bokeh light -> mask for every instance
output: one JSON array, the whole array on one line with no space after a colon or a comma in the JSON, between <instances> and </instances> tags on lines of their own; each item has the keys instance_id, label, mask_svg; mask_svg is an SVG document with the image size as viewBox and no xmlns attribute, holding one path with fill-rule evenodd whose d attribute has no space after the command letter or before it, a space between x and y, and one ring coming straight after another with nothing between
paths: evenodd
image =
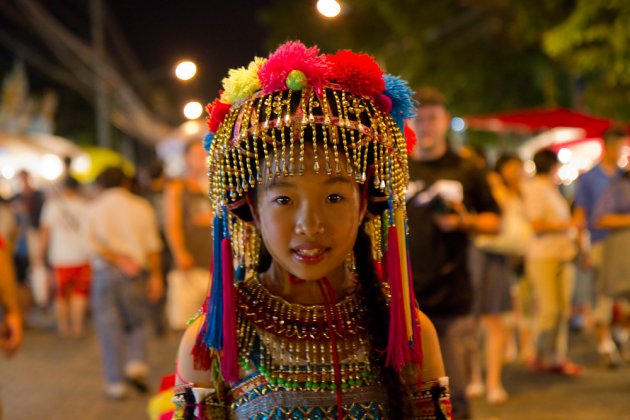
<instances>
[{"instance_id":1,"label":"bokeh light","mask_svg":"<svg viewBox=\"0 0 630 420\"><path fill-rule=\"evenodd\" d=\"M563 147L558 152L557 156L560 163L565 164L569 163L573 155L572 151L570 149Z\"/></svg>"},{"instance_id":2,"label":"bokeh light","mask_svg":"<svg viewBox=\"0 0 630 420\"><path fill-rule=\"evenodd\" d=\"M457 132L461 132L465 130L466 126L465 120L460 117L453 117L451 121L451 127L453 131Z\"/></svg>"},{"instance_id":3,"label":"bokeh light","mask_svg":"<svg viewBox=\"0 0 630 420\"><path fill-rule=\"evenodd\" d=\"M52 181L60 177L64 170L64 165L62 160L58 156L51 154L46 154L41 157L40 163L41 165L41 176L47 180Z\"/></svg>"},{"instance_id":4,"label":"bokeh light","mask_svg":"<svg viewBox=\"0 0 630 420\"><path fill-rule=\"evenodd\" d=\"M332 18L338 16L341 10L341 5L335 0L318 0L317 5L317 9L319 13L326 17Z\"/></svg>"},{"instance_id":5,"label":"bokeh light","mask_svg":"<svg viewBox=\"0 0 630 420\"><path fill-rule=\"evenodd\" d=\"M183 112L185 117L191 120L192 120L196 119L200 117L203 111L203 107L202 106L199 102L195 101L192 101L187 103L184 107Z\"/></svg>"},{"instance_id":6,"label":"bokeh light","mask_svg":"<svg viewBox=\"0 0 630 420\"><path fill-rule=\"evenodd\" d=\"M188 80L192 79L195 75L197 70L195 63L189 60L185 60L178 63L175 70L176 77L181 80Z\"/></svg>"}]
</instances>

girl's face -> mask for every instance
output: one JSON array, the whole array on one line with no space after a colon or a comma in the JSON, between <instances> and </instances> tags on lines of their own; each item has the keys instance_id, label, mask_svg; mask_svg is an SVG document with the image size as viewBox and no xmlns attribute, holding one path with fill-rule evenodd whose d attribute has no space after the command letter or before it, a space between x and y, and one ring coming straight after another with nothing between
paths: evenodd
<instances>
[{"instance_id":1,"label":"girl's face","mask_svg":"<svg viewBox=\"0 0 630 420\"><path fill-rule=\"evenodd\" d=\"M308 146L305 151L305 170L303 175L287 176L277 176L272 179L267 179L257 191L257 222L265 245L273 259L273 264L285 271L303 280L316 280L342 273L344 261L353 248L357 233L365 212L361 202L359 188L354 179L345 173L326 175L324 170L318 174L312 169L313 163L312 152ZM323 150L319 153L320 165L323 157ZM343 161L341 168L346 168Z\"/></svg>"}]
</instances>

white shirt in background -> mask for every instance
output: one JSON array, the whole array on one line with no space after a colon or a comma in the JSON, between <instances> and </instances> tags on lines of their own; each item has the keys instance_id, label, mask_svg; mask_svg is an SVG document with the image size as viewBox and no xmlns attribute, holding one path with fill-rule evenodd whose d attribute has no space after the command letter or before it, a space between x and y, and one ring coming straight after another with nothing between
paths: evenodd
<instances>
[{"instance_id":1,"label":"white shirt in background","mask_svg":"<svg viewBox=\"0 0 630 420\"><path fill-rule=\"evenodd\" d=\"M100 249L106 249L114 253L130 257L144 268L148 268L148 254L161 251L162 247L155 212L147 200L134 194L123 188L110 188L102 192L90 205L87 226L89 247L97 258Z\"/></svg>"}]
</instances>

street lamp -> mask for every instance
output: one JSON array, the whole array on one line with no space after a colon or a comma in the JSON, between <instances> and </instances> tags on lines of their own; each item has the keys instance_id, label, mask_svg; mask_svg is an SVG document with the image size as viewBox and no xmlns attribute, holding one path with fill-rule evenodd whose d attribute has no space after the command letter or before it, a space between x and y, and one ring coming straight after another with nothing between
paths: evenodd
<instances>
[{"instance_id":1,"label":"street lamp","mask_svg":"<svg viewBox=\"0 0 630 420\"><path fill-rule=\"evenodd\" d=\"M339 14L341 10L341 6L338 1L334 0L318 0L317 5L317 9L323 16L331 18L335 17Z\"/></svg>"},{"instance_id":2,"label":"street lamp","mask_svg":"<svg viewBox=\"0 0 630 420\"><path fill-rule=\"evenodd\" d=\"M177 78L181 80L186 81L191 79L195 76L197 69L195 63L189 60L185 60L180 62L176 65L175 72Z\"/></svg>"},{"instance_id":3,"label":"street lamp","mask_svg":"<svg viewBox=\"0 0 630 420\"><path fill-rule=\"evenodd\" d=\"M203 112L203 108L201 104L199 102L195 101L190 101L184 106L183 113L185 117L191 120L193 120L199 118Z\"/></svg>"}]
</instances>

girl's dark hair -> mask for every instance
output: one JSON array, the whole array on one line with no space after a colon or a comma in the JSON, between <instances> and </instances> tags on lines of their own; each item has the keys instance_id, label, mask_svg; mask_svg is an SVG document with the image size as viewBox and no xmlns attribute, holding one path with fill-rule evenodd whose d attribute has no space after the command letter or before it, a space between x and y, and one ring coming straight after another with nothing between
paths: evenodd
<instances>
[{"instance_id":1,"label":"girl's dark hair","mask_svg":"<svg viewBox=\"0 0 630 420\"><path fill-rule=\"evenodd\" d=\"M371 362L380 369L382 381L387 393L387 402L388 418L402 419L407 417L408 411L406 395L400 376L393 368L385 366L385 351L387 347L389 327L389 311L385 296L380 286L381 282L375 271L372 254L372 244L369 236L366 232L362 224L358 232L354 247L357 276L360 286L364 307L366 308L365 317L366 328L368 332L371 346Z\"/></svg>"}]
</instances>

